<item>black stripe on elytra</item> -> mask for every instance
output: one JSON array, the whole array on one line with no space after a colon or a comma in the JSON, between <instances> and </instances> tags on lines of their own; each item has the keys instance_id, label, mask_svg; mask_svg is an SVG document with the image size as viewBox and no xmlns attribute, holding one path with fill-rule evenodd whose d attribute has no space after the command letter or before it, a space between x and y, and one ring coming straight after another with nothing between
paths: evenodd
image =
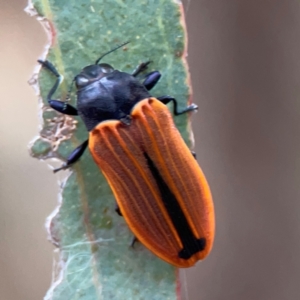
<instances>
[{"instance_id":1,"label":"black stripe on elytra","mask_svg":"<svg viewBox=\"0 0 300 300\"><path fill-rule=\"evenodd\" d=\"M146 159L150 170L152 174L155 179L161 194L161 198L167 211L178 234L180 238L184 248L179 251L178 256L183 259L188 259L194 254L200 251L204 250L206 243L206 239L204 238L197 239L193 234L190 227L178 202L174 195L169 188L153 162L147 154L148 153L143 153Z\"/></svg>"}]
</instances>

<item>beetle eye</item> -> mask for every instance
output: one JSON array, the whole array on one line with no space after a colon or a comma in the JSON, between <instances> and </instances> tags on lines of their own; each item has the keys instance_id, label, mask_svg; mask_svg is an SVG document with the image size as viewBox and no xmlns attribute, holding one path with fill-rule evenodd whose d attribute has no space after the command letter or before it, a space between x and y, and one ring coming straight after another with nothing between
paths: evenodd
<instances>
[{"instance_id":1,"label":"beetle eye","mask_svg":"<svg viewBox=\"0 0 300 300\"><path fill-rule=\"evenodd\" d=\"M82 76L77 76L75 80L76 86L78 87L82 87L86 85L89 81L88 79Z\"/></svg>"},{"instance_id":2,"label":"beetle eye","mask_svg":"<svg viewBox=\"0 0 300 300\"><path fill-rule=\"evenodd\" d=\"M98 65L100 66L102 72L106 74L106 73L110 73L114 71L114 69L111 65L103 63Z\"/></svg>"}]
</instances>

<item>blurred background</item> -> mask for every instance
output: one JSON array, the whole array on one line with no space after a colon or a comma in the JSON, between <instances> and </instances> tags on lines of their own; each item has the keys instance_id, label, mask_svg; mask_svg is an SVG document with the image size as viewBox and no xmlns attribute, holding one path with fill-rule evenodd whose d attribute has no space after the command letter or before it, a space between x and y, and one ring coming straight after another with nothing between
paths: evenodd
<instances>
[{"instance_id":1,"label":"blurred background","mask_svg":"<svg viewBox=\"0 0 300 300\"><path fill-rule=\"evenodd\" d=\"M250 1L234 0L190 0L184 2L189 36L189 60L194 92L194 100L199 106L199 112L192 117L198 159L210 183L215 203L217 227L215 246L210 256L196 267L182 272L184 300L267 300L300 300L300 197L300 143L299 139L300 125L300 2L296 0L254 0ZM45 219L56 206L58 189L56 178L45 164L29 157L27 145L37 133L39 124L37 98L32 89L27 83L37 59L42 52L46 41L46 36L39 22L23 13L26 0L0 0L1 5L0 16L0 135L1 139L0 158L0 300L35 300L42 299L50 285L51 279L54 247L46 240Z\"/></svg>"}]
</instances>

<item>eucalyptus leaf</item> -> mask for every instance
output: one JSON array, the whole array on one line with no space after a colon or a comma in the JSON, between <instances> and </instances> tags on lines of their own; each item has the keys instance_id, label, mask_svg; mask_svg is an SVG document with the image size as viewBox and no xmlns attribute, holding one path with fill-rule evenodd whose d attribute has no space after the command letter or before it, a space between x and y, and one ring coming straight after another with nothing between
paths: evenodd
<instances>
[{"instance_id":1,"label":"eucalyptus leaf","mask_svg":"<svg viewBox=\"0 0 300 300\"><path fill-rule=\"evenodd\" d=\"M60 250L56 277L45 299L92 299L179 299L178 270L155 256L140 243L136 243L134 248L130 247L133 236L122 217L115 213L115 201L111 191L101 172L92 160L90 153L86 151L80 161L73 166L63 184L60 205L49 219L47 225L52 241ZM186 52L186 39L181 2L173 0L72 0L65 1L52 0L34 0L26 10L42 21L50 38L48 51L43 58L52 62L64 78L54 98L65 101L73 78L82 68L95 62L98 57L123 42L130 41L128 45L106 56L102 62L107 62L117 69L131 73L139 63L152 60L147 71L158 70L163 74L160 82L151 92L152 96L173 95L179 102L179 109L185 107L190 96L187 71L184 57ZM88 134L81 120L77 117L66 116L52 110L47 103L46 96L55 81L55 77L43 69L38 75L37 84L42 103L43 128L31 148L32 155L40 159L57 158L64 160L70 152L87 138ZM188 116L178 116L175 121L186 142L189 143ZM74 89L71 97L70 104L77 106Z\"/></svg>"}]
</instances>

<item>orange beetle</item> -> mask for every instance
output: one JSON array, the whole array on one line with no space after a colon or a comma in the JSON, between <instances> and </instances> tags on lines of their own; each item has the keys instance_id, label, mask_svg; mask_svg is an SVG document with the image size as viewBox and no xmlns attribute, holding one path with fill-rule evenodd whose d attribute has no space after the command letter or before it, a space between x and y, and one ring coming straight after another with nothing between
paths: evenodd
<instances>
[{"instance_id":1,"label":"orange beetle","mask_svg":"<svg viewBox=\"0 0 300 300\"><path fill-rule=\"evenodd\" d=\"M177 111L177 102L173 97L165 96L154 98L147 92L159 81L160 73L156 71L149 73L142 83L135 77L146 68L149 62L141 64L133 74L121 72L104 63L98 63L103 56L124 45L124 44L101 56L94 64L86 67L74 79L77 89L77 109L64 102L50 99L59 85L60 75L49 61L39 61L42 65L53 73L58 79L47 97L50 106L61 113L81 116L89 132L89 139L72 152L63 166L55 171L67 168L78 160L88 146L94 159L106 178L116 199L118 207L117 211L122 215L136 238L158 257L177 267L189 267L207 256L212 248L215 226L213 203L209 187L202 171L174 124L171 114L165 104L173 101L175 116L198 108L193 104L181 111Z\"/></svg>"}]
</instances>

